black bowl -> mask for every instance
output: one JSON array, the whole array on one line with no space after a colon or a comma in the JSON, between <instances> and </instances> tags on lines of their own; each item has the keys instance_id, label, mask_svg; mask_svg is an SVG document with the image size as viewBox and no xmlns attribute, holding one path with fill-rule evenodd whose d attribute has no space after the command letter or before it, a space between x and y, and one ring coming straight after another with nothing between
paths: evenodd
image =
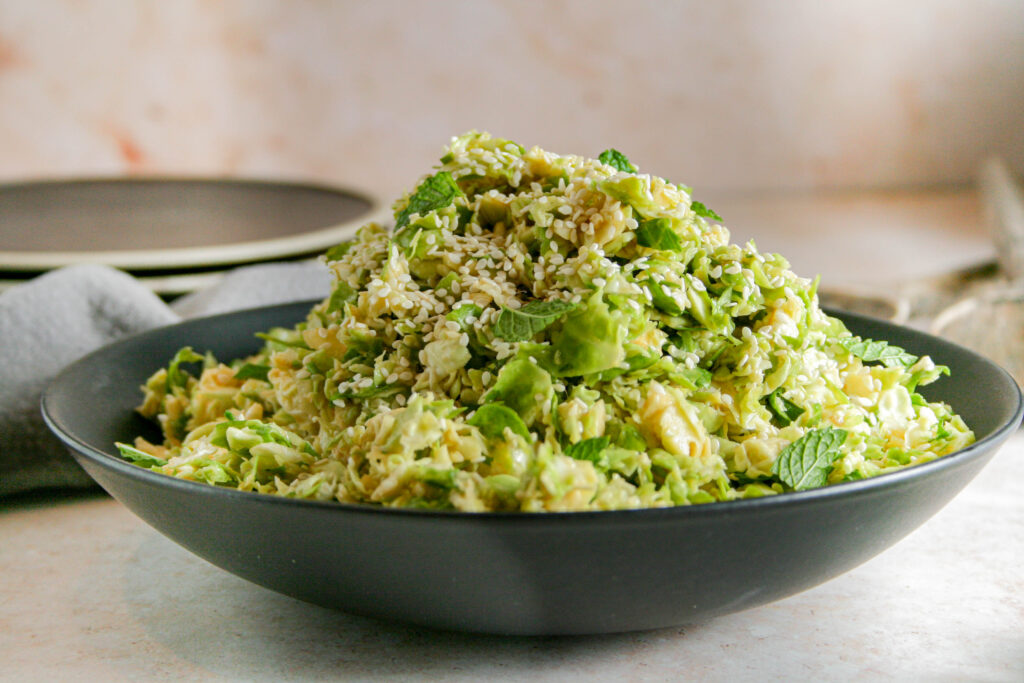
<instances>
[{"instance_id":1,"label":"black bowl","mask_svg":"<svg viewBox=\"0 0 1024 683\"><path fill-rule=\"evenodd\" d=\"M153 527L191 551L238 576L299 599L351 612L449 629L514 634L575 634L637 630L692 623L777 600L814 586L857 566L899 540L934 514L973 478L1022 421L1022 394L1008 374L980 356L943 340L870 318L839 314L856 334L889 341L951 367L952 375L925 389L930 398L948 401L977 433L977 442L957 454L877 478L767 498L666 509L571 513L467 513L393 509L287 499L180 480L136 467L115 456L114 443L153 429L132 411L141 398L137 387L185 344L229 360L255 351L260 343L253 333L300 320L312 305L311 301L199 319L137 335L97 351L67 368L49 387L41 402L45 419L77 460L106 490Z\"/></svg>"}]
</instances>

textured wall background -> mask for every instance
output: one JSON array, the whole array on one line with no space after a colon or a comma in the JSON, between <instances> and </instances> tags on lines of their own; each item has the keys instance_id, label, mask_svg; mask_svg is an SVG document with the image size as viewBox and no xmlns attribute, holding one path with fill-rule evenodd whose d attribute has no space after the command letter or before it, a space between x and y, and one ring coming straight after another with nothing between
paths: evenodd
<instances>
[{"instance_id":1,"label":"textured wall background","mask_svg":"<svg viewBox=\"0 0 1024 683\"><path fill-rule=\"evenodd\" d=\"M1013 0L931 0L648 2L601 0L554 2L472 1L398 2L234 1L0 0L0 181L48 175L167 172L290 176L321 179L361 187L389 199L429 168L450 136L474 128L563 152L594 153L615 145L645 169L706 190L898 186L970 182L980 159L996 151L1024 171L1024 3Z\"/></svg>"}]
</instances>

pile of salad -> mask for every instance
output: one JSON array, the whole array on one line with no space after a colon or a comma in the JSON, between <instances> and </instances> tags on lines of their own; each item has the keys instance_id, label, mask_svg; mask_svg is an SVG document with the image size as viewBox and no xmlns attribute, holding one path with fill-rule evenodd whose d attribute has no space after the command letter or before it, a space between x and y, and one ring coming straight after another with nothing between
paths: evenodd
<instances>
[{"instance_id":1,"label":"pile of salad","mask_svg":"<svg viewBox=\"0 0 1024 683\"><path fill-rule=\"evenodd\" d=\"M323 257L333 276L333 289L298 326L262 331L263 348L252 357L225 362L187 347L148 379L139 411L159 424L162 443L117 444L124 458L163 474L225 487L298 498L465 511L571 511L674 506L766 496L870 477L947 455L973 442L973 433L946 404L929 402L916 390L949 370L885 342L855 336L819 308L815 282L796 276L782 256L731 243L717 213L691 198L690 188L639 171L622 153L608 149L596 159L558 155L473 131L452 140L435 170L395 203L393 228L368 223L351 242L330 249Z\"/></svg>"}]
</instances>

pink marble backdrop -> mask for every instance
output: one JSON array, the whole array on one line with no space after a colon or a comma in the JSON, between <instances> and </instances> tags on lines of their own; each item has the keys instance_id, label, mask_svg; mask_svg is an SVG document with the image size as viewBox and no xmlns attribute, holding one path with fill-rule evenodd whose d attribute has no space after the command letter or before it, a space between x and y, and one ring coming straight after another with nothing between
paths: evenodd
<instances>
[{"instance_id":1,"label":"pink marble backdrop","mask_svg":"<svg viewBox=\"0 0 1024 683\"><path fill-rule=\"evenodd\" d=\"M707 190L746 190L927 185L970 182L980 159L996 151L1024 170L1024 3L1012 0L928 0L657 2L586 1L545 3L504 1L369 2L45 0L0 0L0 181L54 175L137 173L231 174L315 178L366 188L389 200L432 164L448 137L474 127L564 152L597 153L612 145L624 151L642 168Z\"/></svg>"}]
</instances>

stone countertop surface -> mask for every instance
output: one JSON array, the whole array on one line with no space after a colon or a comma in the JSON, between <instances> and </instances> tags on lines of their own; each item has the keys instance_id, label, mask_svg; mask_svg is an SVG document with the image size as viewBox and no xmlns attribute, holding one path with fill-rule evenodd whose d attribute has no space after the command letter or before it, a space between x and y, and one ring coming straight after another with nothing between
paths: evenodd
<instances>
[{"instance_id":1,"label":"stone countertop surface","mask_svg":"<svg viewBox=\"0 0 1024 683\"><path fill-rule=\"evenodd\" d=\"M290 599L244 581L197 558L160 535L102 493L39 492L0 501L0 680L201 680L205 681L400 680L953 680L1024 681L1024 499L1018 479L1024 451L1024 432L1018 432L950 504L905 539L860 567L815 588L779 602L698 625L621 635L547 638L498 637L439 632L347 615ZM857 193L824 197L718 199L714 209L746 228L732 233L741 241L756 235L759 248L787 254L800 274L819 264L825 282L871 287L930 275L992 257L973 193L962 191L900 193Z\"/></svg>"}]
</instances>

